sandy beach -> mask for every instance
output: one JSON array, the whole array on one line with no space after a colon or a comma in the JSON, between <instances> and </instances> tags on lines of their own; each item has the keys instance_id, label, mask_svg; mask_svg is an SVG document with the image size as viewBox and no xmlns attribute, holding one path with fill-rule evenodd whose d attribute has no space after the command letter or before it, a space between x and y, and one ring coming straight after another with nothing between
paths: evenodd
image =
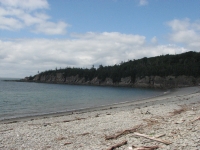
<instances>
[{"instance_id":1,"label":"sandy beach","mask_svg":"<svg viewBox=\"0 0 200 150\"><path fill-rule=\"evenodd\" d=\"M113 149L124 150L150 150L154 149L177 150L200 150L200 87L189 87L177 89L158 97L137 101L90 109L68 113L57 114L45 116L39 116L9 120L0 122L0 150L24 150L28 149L37 150L109 150Z\"/></svg>"}]
</instances>

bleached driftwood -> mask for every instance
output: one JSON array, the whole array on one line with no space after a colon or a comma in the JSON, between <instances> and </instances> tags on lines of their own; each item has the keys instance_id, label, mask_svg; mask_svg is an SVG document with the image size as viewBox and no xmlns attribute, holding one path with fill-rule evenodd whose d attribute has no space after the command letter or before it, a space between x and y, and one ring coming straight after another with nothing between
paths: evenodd
<instances>
[{"instance_id":1,"label":"bleached driftwood","mask_svg":"<svg viewBox=\"0 0 200 150\"><path fill-rule=\"evenodd\" d=\"M160 138L151 137L147 135L143 134L142 134L135 132L134 134L138 136L144 137L148 139L149 139L163 143L167 145L171 144L171 142L159 139Z\"/></svg>"},{"instance_id":2,"label":"bleached driftwood","mask_svg":"<svg viewBox=\"0 0 200 150\"><path fill-rule=\"evenodd\" d=\"M200 115L199 117L192 121L191 120L192 123L198 120L200 120Z\"/></svg>"}]
</instances>

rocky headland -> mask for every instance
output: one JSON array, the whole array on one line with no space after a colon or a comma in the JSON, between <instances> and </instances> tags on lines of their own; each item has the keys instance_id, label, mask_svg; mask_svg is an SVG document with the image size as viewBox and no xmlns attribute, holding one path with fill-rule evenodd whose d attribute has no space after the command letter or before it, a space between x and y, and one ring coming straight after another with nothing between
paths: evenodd
<instances>
[{"instance_id":1,"label":"rocky headland","mask_svg":"<svg viewBox=\"0 0 200 150\"><path fill-rule=\"evenodd\" d=\"M54 83L69 84L87 85L108 86L127 86L132 87L155 88L171 88L182 87L195 86L200 85L200 53L191 51L185 53L174 55L164 55L148 58L145 57L137 60L130 60L126 62L121 62L120 64L116 64L112 66L107 66L99 65L98 67L94 67L94 65L90 68L78 68L70 67L62 68L53 70L49 70L41 72L33 76L27 77L19 81L32 82Z\"/></svg>"},{"instance_id":2,"label":"rocky headland","mask_svg":"<svg viewBox=\"0 0 200 150\"><path fill-rule=\"evenodd\" d=\"M66 84L85 85L105 86L126 86L130 87L149 88L171 88L184 87L195 86L200 85L200 78L196 78L192 76L185 76L185 75L174 77L176 76L168 76L164 77L156 76L152 76L138 77L133 81L132 77L131 76L123 78L121 78L120 82L115 82L110 78L106 78L104 81L96 77L91 80L87 80L83 77L79 77L79 75L73 76L65 77L63 73L54 73L46 75L44 74L39 74L34 76L34 78L27 77L19 81L30 82L50 83Z\"/></svg>"}]
</instances>

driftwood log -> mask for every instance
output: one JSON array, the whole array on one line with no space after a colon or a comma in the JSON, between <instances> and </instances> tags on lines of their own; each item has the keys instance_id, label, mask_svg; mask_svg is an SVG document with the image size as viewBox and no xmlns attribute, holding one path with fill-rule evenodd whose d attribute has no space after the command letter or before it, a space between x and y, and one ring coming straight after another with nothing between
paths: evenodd
<instances>
[{"instance_id":1,"label":"driftwood log","mask_svg":"<svg viewBox=\"0 0 200 150\"><path fill-rule=\"evenodd\" d=\"M108 150L113 150L117 148L127 144L127 141L123 141L123 142L117 144L107 149Z\"/></svg>"},{"instance_id":2,"label":"driftwood log","mask_svg":"<svg viewBox=\"0 0 200 150\"><path fill-rule=\"evenodd\" d=\"M66 143L63 144L65 145L73 144L70 142L66 142Z\"/></svg>"},{"instance_id":3,"label":"driftwood log","mask_svg":"<svg viewBox=\"0 0 200 150\"><path fill-rule=\"evenodd\" d=\"M144 137L148 139L149 139L163 143L167 145L172 144L172 143L168 141L162 140L158 138L147 136L149 135L142 134L135 132L134 134L138 136Z\"/></svg>"},{"instance_id":4,"label":"driftwood log","mask_svg":"<svg viewBox=\"0 0 200 150\"><path fill-rule=\"evenodd\" d=\"M199 117L192 121L191 122L193 123L198 120L200 120L200 115Z\"/></svg>"},{"instance_id":5,"label":"driftwood log","mask_svg":"<svg viewBox=\"0 0 200 150\"><path fill-rule=\"evenodd\" d=\"M87 133L77 134L80 136L84 136L90 134L89 132L85 132Z\"/></svg>"},{"instance_id":6,"label":"driftwood log","mask_svg":"<svg viewBox=\"0 0 200 150\"><path fill-rule=\"evenodd\" d=\"M62 122L70 122L79 120L83 120L87 118L76 118L72 120L65 120Z\"/></svg>"},{"instance_id":7,"label":"driftwood log","mask_svg":"<svg viewBox=\"0 0 200 150\"><path fill-rule=\"evenodd\" d=\"M106 136L105 137L106 140L116 139L121 136L124 135L131 133L135 133L133 132L137 131L138 127L139 129L141 125L138 126L132 129L128 129L120 132L114 135Z\"/></svg>"}]
</instances>

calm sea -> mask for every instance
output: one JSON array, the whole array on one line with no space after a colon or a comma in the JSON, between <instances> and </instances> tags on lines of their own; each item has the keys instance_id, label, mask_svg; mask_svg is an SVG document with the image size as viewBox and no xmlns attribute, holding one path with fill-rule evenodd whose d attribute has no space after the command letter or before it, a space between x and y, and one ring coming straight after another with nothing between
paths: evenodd
<instances>
[{"instance_id":1,"label":"calm sea","mask_svg":"<svg viewBox=\"0 0 200 150\"><path fill-rule=\"evenodd\" d=\"M132 101L155 96L163 93L163 90L144 89L121 87L111 87L89 86L68 85L60 84L51 84L39 83L17 82L6 82L0 77L0 121L5 119L37 115L76 110L84 108L93 107L128 101Z\"/></svg>"}]
</instances>

